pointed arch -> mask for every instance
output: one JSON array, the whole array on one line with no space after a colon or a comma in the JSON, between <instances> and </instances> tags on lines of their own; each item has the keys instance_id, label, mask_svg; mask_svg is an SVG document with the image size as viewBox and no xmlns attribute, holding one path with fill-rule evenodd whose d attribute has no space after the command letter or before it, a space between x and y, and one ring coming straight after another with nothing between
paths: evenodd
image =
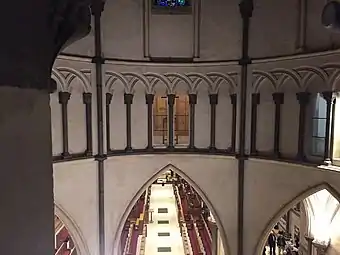
<instances>
[{"instance_id":1,"label":"pointed arch","mask_svg":"<svg viewBox=\"0 0 340 255\"><path fill-rule=\"evenodd\" d=\"M135 204L139 198L152 183L162 174L169 170L173 171L179 175L189 183L199 195L206 204L213 215L215 219L218 228L220 232L220 237L221 237L225 254L230 254L230 250L226 235L220 219L216 211L204 192L200 188L193 180L180 169L172 164L167 164L167 165L158 170L137 192L132 199L125 210L119 222L118 229L114 236L114 242L113 247L110 253L113 255L117 255L114 247L118 247L120 240L120 235L122 231L129 214Z\"/></svg>"},{"instance_id":2,"label":"pointed arch","mask_svg":"<svg viewBox=\"0 0 340 255\"><path fill-rule=\"evenodd\" d=\"M278 211L269 221L262 232L262 233L257 244L254 255L258 255L262 254L263 248L266 242L268 236L271 230L284 214L296 204L302 201L308 197L324 189L326 190L332 195L339 201L340 201L340 196L339 192L334 189L331 185L325 182L312 186L302 192L289 201L284 205ZM307 216L309 216L308 213Z\"/></svg>"},{"instance_id":3,"label":"pointed arch","mask_svg":"<svg viewBox=\"0 0 340 255\"><path fill-rule=\"evenodd\" d=\"M123 86L125 92L129 91L129 83L125 77L121 74L116 72L108 71L107 70L106 74L108 77L106 81L105 86L107 88L108 92L113 93L114 89L114 86L117 80L119 80Z\"/></svg>"},{"instance_id":4,"label":"pointed arch","mask_svg":"<svg viewBox=\"0 0 340 255\"><path fill-rule=\"evenodd\" d=\"M84 92L90 92L91 90L91 84L89 79L83 72L76 70L72 68L66 67L59 67L57 68L60 72L64 72L74 75L70 77L76 76L74 78L76 77L80 80L82 84L81 85L83 86ZM68 83L67 85L67 89L70 90L72 86L69 85L72 83ZM72 82L73 79L72 77L72 80L68 81L71 82Z\"/></svg>"},{"instance_id":5,"label":"pointed arch","mask_svg":"<svg viewBox=\"0 0 340 255\"><path fill-rule=\"evenodd\" d=\"M60 204L55 203L55 214L62 222L64 224L70 235L78 252L77 254L80 255L90 255L90 251L85 240L85 239L81 233L80 229L72 218Z\"/></svg>"},{"instance_id":6,"label":"pointed arch","mask_svg":"<svg viewBox=\"0 0 340 255\"><path fill-rule=\"evenodd\" d=\"M134 91L134 88L137 83L140 82L143 84L146 93L151 93L150 84L149 80L144 76L140 74L132 72L125 72L121 74L125 76L131 76L132 78L130 82L129 91L131 93L135 92Z\"/></svg>"},{"instance_id":7,"label":"pointed arch","mask_svg":"<svg viewBox=\"0 0 340 255\"><path fill-rule=\"evenodd\" d=\"M166 88L168 94L171 94L172 92L171 83L167 77L162 74L153 73L151 72L147 72L149 73L145 73L144 76L151 79L150 82L150 88L152 92L155 92L155 89L158 82L161 81Z\"/></svg>"},{"instance_id":8,"label":"pointed arch","mask_svg":"<svg viewBox=\"0 0 340 255\"><path fill-rule=\"evenodd\" d=\"M257 78L253 84L253 87L254 93L259 93L260 88L262 84L265 80L268 80L274 92L277 90L276 85L277 80L275 76L268 72L258 70L254 70L253 73L254 76L257 76Z\"/></svg>"},{"instance_id":9,"label":"pointed arch","mask_svg":"<svg viewBox=\"0 0 340 255\"><path fill-rule=\"evenodd\" d=\"M211 78L206 75L200 73L196 73L192 72L191 73L187 73L187 76L191 79L193 83L192 88L192 92L197 93L199 85L203 82L201 81L205 81L205 83L209 92L211 92L213 89L213 83L214 83Z\"/></svg>"},{"instance_id":10,"label":"pointed arch","mask_svg":"<svg viewBox=\"0 0 340 255\"><path fill-rule=\"evenodd\" d=\"M191 91L192 89L191 84L191 80L185 75L177 73L166 73L163 75L169 79L169 80L173 79L172 82L172 91L175 92L179 82L182 81L187 87L188 91Z\"/></svg>"},{"instance_id":11,"label":"pointed arch","mask_svg":"<svg viewBox=\"0 0 340 255\"><path fill-rule=\"evenodd\" d=\"M57 87L59 91L65 91L65 90L67 86L67 82L63 74L58 70L54 68L52 69L51 78L54 79L56 81Z\"/></svg>"}]
</instances>

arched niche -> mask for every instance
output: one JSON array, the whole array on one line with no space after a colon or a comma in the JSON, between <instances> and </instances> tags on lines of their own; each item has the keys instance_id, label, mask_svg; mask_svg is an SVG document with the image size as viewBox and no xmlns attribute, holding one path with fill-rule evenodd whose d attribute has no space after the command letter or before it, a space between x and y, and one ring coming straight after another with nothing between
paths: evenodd
<instances>
[{"instance_id":1,"label":"arched niche","mask_svg":"<svg viewBox=\"0 0 340 255\"><path fill-rule=\"evenodd\" d=\"M320 184L310 187L306 190L299 194L289 201L283 205L280 209L270 220L266 225L266 226L262 232L260 239L258 242L256 249L254 253L256 255L263 255L263 249L266 243L268 235L280 219L293 207L300 202L302 202L306 210L306 215L309 219L308 220L308 232L311 228L311 224L310 220L312 216L313 212L313 208L310 202L307 198L316 193L323 190L327 190L336 200L340 201L340 195L332 186L327 183L320 183Z\"/></svg>"},{"instance_id":2,"label":"arched niche","mask_svg":"<svg viewBox=\"0 0 340 255\"><path fill-rule=\"evenodd\" d=\"M76 254L79 255L90 255L90 252L88 248L85 240L82 234L80 229L70 215L68 215L66 211L59 205L55 204L55 215L65 226L68 231L73 242L77 252Z\"/></svg>"},{"instance_id":3,"label":"arched niche","mask_svg":"<svg viewBox=\"0 0 340 255\"><path fill-rule=\"evenodd\" d=\"M118 231L115 233L113 247L110 253L113 255L118 255L118 248L120 244L122 231L130 213L136 203L143 194L159 177L163 175L167 172L171 170L172 171L186 181L195 191L198 195L208 207L216 223L221 241L222 241L224 254L230 254L230 250L226 235L220 219L213 206L205 194L195 182L188 176L182 171L178 168L171 164L169 164L162 168L149 179L138 191L128 205L123 214L119 222Z\"/></svg>"}]
</instances>

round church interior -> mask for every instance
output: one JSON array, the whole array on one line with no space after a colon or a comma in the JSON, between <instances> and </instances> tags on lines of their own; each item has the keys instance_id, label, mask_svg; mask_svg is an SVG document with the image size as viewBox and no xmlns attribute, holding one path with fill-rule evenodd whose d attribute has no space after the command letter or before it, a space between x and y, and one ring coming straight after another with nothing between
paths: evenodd
<instances>
[{"instance_id":1,"label":"round church interior","mask_svg":"<svg viewBox=\"0 0 340 255\"><path fill-rule=\"evenodd\" d=\"M0 176L0 199L1 253L19 255L255 255L340 255L340 37L340 0L298 0L50 0L18 0L4 2L0 22L4 37L0 42L0 160L2 168Z\"/></svg>"}]
</instances>

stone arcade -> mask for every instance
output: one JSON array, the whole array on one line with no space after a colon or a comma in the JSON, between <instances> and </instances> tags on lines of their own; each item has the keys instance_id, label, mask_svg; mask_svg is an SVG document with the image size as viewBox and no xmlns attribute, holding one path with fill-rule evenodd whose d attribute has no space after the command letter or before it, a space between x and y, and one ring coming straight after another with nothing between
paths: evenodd
<instances>
[{"instance_id":1,"label":"stone arcade","mask_svg":"<svg viewBox=\"0 0 340 255\"><path fill-rule=\"evenodd\" d=\"M0 50L1 155L1 235L2 253L20 255L72 254L85 255L116 255L126 254L120 240L126 224L136 211L136 204L147 201L149 188L168 171L178 177L176 185L163 187L173 190L179 212L183 207L179 201L199 201L194 213L210 211L209 221L213 223L211 238L213 255L261 255L268 234L276 224L294 235L296 222L300 221L299 233L303 254L337 254L340 250L339 216L340 182L340 107L338 101L340 70L340 36L324 28L321 19L325 2L317 0L287 0L283 1L257 0L163 1L141 0L94 0L24 1L7 1L0 18L3 35ZM337 29L338 2L332 1L323 15L323 24L330 28ZM133 224L145 219L138 214ZM199 221L193 217L195 230ZM182 195L189 189L191 196ZM189 226L192 219L184 219ZM187 218L185 212L178 217Z\"/></svg>"}]
</instances>

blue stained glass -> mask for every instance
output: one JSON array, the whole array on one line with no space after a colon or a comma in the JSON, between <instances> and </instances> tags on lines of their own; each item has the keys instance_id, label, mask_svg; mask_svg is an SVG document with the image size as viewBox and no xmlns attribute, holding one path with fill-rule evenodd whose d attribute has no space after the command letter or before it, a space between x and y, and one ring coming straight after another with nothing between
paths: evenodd
<instances>
[{"instance_id":1,"label":"blue stained glass","mask_svg":"<svg viewBox=\"0 0 340 255\"><path fill-rule=\"evenodd\" d=\"M163 7L174 7L187 6L188 4L188 0L156 0L155 3L155 5Z\"/></svg>"}]
</instances>

